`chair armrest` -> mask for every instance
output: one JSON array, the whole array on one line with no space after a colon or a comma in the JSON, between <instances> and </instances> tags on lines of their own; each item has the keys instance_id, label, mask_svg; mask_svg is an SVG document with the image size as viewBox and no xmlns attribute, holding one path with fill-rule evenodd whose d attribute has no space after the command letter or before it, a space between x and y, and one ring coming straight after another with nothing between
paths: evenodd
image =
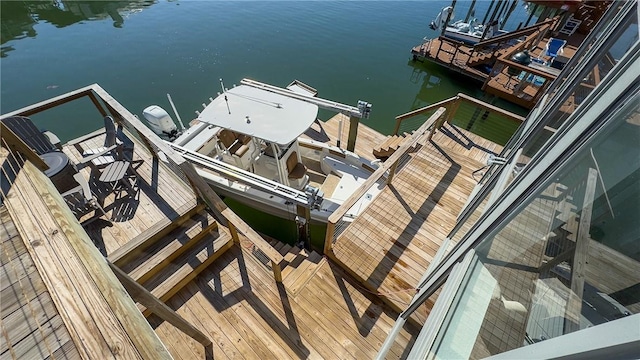
<instances>
[{"instance_id":1,"label":"chair armrest","mask_svg":"<svg viewBox=\"0 0 640 360\"><path fill-rule=\"evenodd\" d=\"M90 133L75 139L73 139L66 144L72 146L83 142L87 140L101 135L105 133L107 131L103 128Z\"/></svg>"},{"instance_id":2,"label":"chair armrest","mask_svg":"<svg viewBox=\"0 0 640 360\"><path fill-rule=\"evenodd\" d=\"M85 199L90 200L94 197L92 193L88 182L85 178L81 173L75 173L73 177L82 189Z\"/></svg>"},{"instance_id":3,"label":"chair armrest","mask_svg":"<svg viewBox=\"0 0 640 360\"><path fill-rule=\"evenodd\" d=\"M113 145L111 146L106 148L102 151L93 155L85 157L76 165L76 169L79 170L83 168L88 165L91 161L112 151L118 147L120 145Z\"/></svg>"},{"instance_id":4,"label":"chair armrest","mask_svg":"<svg viewBox=\"0 0 640 360\"><path fill-rule=\"evenodd\" d=\"M60 195L64 198L74 193L77 193L82 191L82 186L80 185L77 186L69 190L64 193L63 193Z\"/></svg>"}]
</instances>

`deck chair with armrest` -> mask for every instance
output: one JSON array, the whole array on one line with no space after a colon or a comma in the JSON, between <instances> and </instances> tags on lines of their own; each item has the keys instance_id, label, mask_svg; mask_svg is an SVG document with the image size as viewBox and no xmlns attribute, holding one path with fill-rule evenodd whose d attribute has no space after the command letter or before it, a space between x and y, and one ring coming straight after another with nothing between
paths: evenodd
<instances>
[{"instance_id":1,"label":"deck chair with armrest","mask_svg":"<svg viewBox=\"0 0 640 360\"><path fill-rule=\"evenodd\" d=\"M82 156L86 158L90 157L91 163L97 167L102 167L114 162L118 156L118 153L122 150L119 148L120 144L116 136L116 127L113 118L110 116L106 116L104 120L105 140L103 146L96 148L83 150Z\"/></svg>"},{"instance_id":2,"label":"deck chair with armrest","mask_svg":"<svg viewBox=\"0 0 640 360\"><path fill-rule=\"evenodd\" d=\"M559 55L563 54L563 48L565 45L567 41L565 40L554 38L550 38L545 47L545 56L548 56L552 58L552 60Z\"/></svg>"},{"instance_id":3,"label":"deck chair with armrest","mask_svg":"<svg viewBox=\"0 0 640 360\"><path fill-rule=\"evenodd\" d=\"M62 194L61 195L77 219L79 220L89 213L94 212L95 215L81 222L81 225L85 226L92 221L106 214L104 210L98 202L96 197L92 193L88 182L81 173L76 173L73 177L79 185L76 187Z\"/></svg>"},{"instance_id":4,"label":"deck chair with armrest","mask_svg":"<svg viewBox=\"0 0 640 360\"><path fill-rule=\"evenodd\" d=\"M51 142L49 137L43 132L37 128L30 118L22 116L13 116L1 120L1 122L27 145L38 155L40 155L51 152L57 151L60 149Z\"/></svg>"}]
</instances>

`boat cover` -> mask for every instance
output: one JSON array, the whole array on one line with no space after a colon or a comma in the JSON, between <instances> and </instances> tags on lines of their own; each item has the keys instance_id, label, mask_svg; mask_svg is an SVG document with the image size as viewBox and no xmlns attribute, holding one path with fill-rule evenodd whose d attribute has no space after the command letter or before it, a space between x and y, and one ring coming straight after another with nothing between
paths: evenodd
<instances>
[{"instance_id":1,"label":"boat cover","mask_svg":"<svg viewBox=\"0 0 640 360\"><path fill-rule=\"evenodd\" d=\"M318 106L310 103L246 85L241 85L228 90L213 100L199 115L198 120L232 130L236 132L255 137L284 146L292 142L308 129L317 118Z\"/></svg>"}]
</instances>

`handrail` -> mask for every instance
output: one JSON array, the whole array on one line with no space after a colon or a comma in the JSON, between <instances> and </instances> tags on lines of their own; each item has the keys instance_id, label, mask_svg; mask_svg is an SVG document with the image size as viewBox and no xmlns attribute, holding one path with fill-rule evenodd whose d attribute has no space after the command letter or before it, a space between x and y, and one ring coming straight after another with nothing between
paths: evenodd
<instances>
[{"instance_id":1,"label":"handrail","mask_svg":"<svg viewBox=\"0 0 640 360\"><path fill-rule=\"evenodd\" d=\"M453 106L458 102L464 102L473 104L480 108L502 115L508 119L521 124L524 120L524 117L492 105L474 98L463 93L459 93L454 97L450 98L400 115L396 117L396 123L393 134L397 136L402 122L407 119L430 111L436 108L444 106L446 107ZM455 113L451 113L450 116L455 116Z\"/></svg>"},{"instance_id":2,"label":"handrail","mask_svg":"<svg viewBox=\"0 0 640 360\"><path fill-rule=\"evenodd\" d=\"M401 157L418 142L419 138L436 123L446 113L446 108L440 107L425 123L408 138L404 140L402 144L370 177L354 192L329 216L328 220L324 251L326 254L331 250L333 234L335 230L335 226L344 216L349 209L378 181L389 171L387 182L389 182Z\"/></svg>"},{"instance_id":3,"label":"handrail","mask_svg":"<svg viewBox=\"0 0 640 360\"><path fill-rule=\"evenodd\" d=\"M477 49L482 48L486 46L491 45L505 41L510 40L523 36L528 35L532 33L546 25L558 20L554 18L530 26L525 28L497 36L491 38L474 44L474 51Z\"/></svg>"}]
</instances>

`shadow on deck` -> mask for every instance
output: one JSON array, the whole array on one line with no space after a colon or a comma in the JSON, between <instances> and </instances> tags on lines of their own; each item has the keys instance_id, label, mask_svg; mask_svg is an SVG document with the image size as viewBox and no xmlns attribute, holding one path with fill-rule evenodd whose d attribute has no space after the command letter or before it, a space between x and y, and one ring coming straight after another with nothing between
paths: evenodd
<instances>
[{"instance_id":1,"label":"shadow on deck","mask_svg":"<svg viewBox=\"0 0 640 360\"><path fill-rule=\"evenodd\" d=\"M484 165L489 154L497 155L502 147L447 122L425 145L418 147L414 153L408 153L409 159L400 163L392 184L387 186L366 210L339 235L333 246L332 256L367 287L373 291L398 311L406 308L415 293L420 279L455 223L457 217L476 184L471 173ZM413 321L423 323L433 304L427 302L422 311L414 312Z\"/></svg>"}]
</instances>

